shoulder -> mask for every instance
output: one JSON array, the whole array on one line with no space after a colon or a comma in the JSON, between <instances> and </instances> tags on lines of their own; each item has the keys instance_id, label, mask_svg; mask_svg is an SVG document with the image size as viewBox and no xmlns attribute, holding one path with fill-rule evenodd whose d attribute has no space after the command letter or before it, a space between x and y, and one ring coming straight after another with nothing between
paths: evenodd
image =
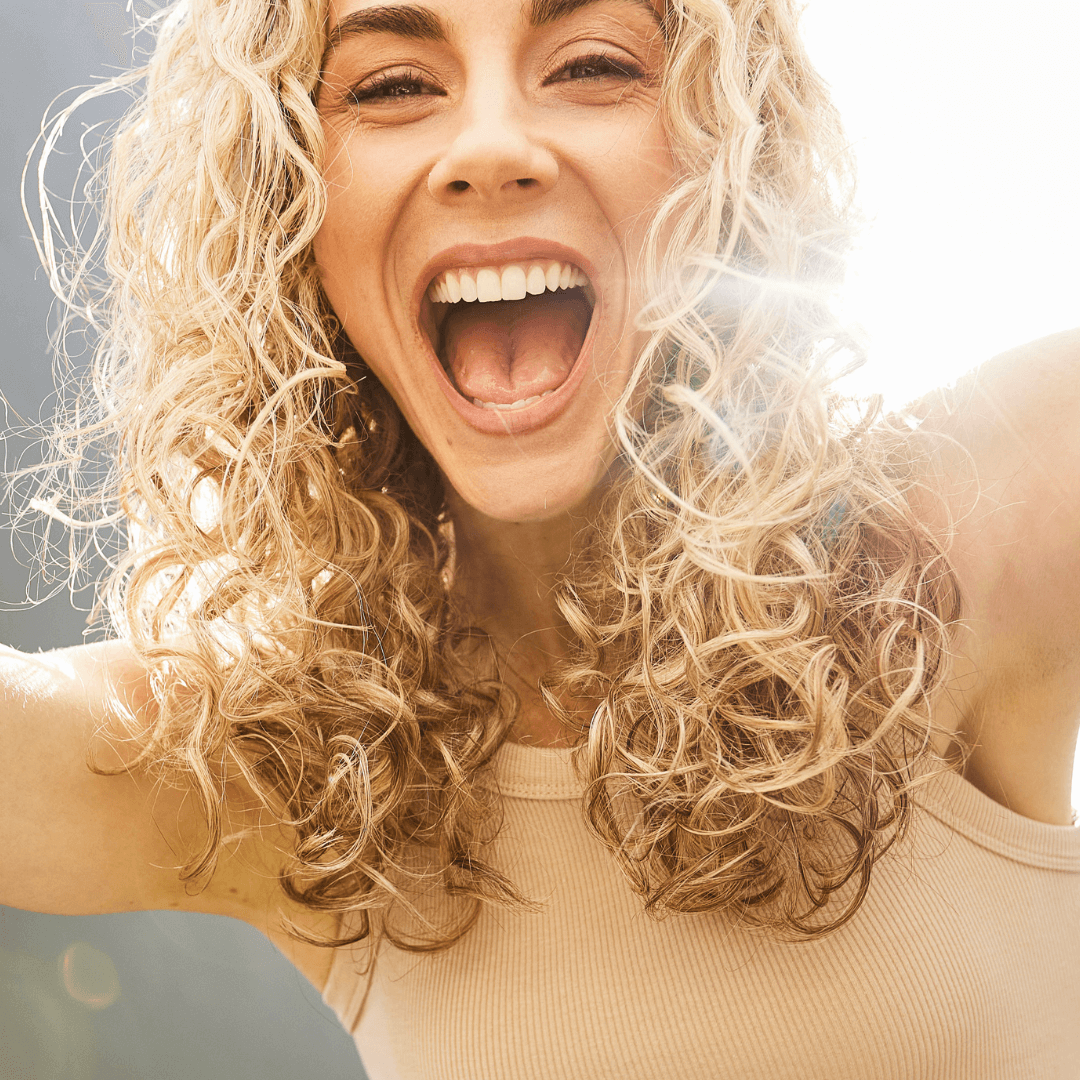
<instances>
[{"instance_id":1,"label":"shoulder","mask_svg":"<svg viewBox=\"0 0 1080 1080\"><path fill-rule=\"evenodd\" d=\"M968 766L969 778L988 795L1023 814L1049 821L1068 821L1073 749L1080 716L1080 331L1068 331L994 357L946 391L934 392L920 403L921 429L933 437L933 465L925 486L932 496L915 508L944 529L950 516L953 528L948 548L963 596L962 625L957 632L955 676L946 708L974 751Z\"/></svg>"},{"instance_id":2,"label":"shoulder","mask_svg":"<svg viewBox=\"0 0 1080 1080\"><path fill-rule=\"evenodd\" d=\"M197 884L180 879L180 868L206 834L194 787L174 772L162 779L161 771L148 763L135 763L141 741L130 734L153 723L156 706L146 667L126 642L112 641L30 655L8 650L0 660L0 696L29 714L48 741L54 759L62 753L68 764L48 775L64 781L69 840L83 842L85 867L77 855L56 859L69 869L53 878L66 883L62 902L43 895L36 907L74 915L138 909L167 909L224 915L247 922L265 934L320 990L329 971L332 951L300 943L286 932L286 918L311 935L336 936L336 919L292 904L280 889L279 878L296 844L292 829L269 818L243 780L227 783L222 793L222 841L214 874ZM113 775L103 775L86 768L87 750L94 763ZM106 840L86 844L92 836Z\"/></svg>"},{"instance_id":3,"label":"shoulder","mask_svg":"<svg viewBox=\"0 0 1080 1080\"><path fill-rule=\"evenodd\" d=\"M973 614L982 614L999 635L1008 632L1014 646L1030 646L1047 659L1071 660L1080 636L1080 331L1071 331L1030 344L992 359L949 390L932 395L925 404L924 429L945 436L936 450L941 473L932 479L948 502L957 529L951 552Z\"/></svg>"}]
</instances>

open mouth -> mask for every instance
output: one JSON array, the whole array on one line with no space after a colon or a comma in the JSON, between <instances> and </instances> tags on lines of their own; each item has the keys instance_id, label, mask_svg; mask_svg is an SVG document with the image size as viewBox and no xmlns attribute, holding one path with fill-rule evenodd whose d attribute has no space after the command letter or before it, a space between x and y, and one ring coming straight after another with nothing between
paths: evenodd
<instances>
[{"instance_id":1,"label":"open mouth","mask_svg":"<svg viewBox=\"0 0 1080 1080\"><path fill-rule=\"evenodd\" d=\"M457 393L477 407L502 411L523 410L555 392L569 377L581 353L596 303L595 291L585 273L572 263L538 260L492 266L451 269L438 274L427 287L420 322L428 332L436 355Z\"/></svg>"}]
</instances>

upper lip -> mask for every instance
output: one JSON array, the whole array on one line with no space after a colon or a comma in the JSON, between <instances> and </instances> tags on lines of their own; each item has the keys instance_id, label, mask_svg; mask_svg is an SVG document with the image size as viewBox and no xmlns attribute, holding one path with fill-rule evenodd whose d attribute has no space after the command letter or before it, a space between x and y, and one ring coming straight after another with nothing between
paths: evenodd
<instances>
[{"instance_id":1,"label":"upper lip","mask_svg":"<svg viewBox=\"0 0 1080 1080\"><path fill-rule=\"evenodd\" d=\"M561 242L535 237L521 237L494 244L460 243L442 250L426 263L417 278L412 310L419 317L420 308L429 285L436 276L446 270L468 267L483 267L513 262L549 259L572 263L584 272L595 286L595 271L592 263L579 251Z\"/></svg>"}]
</instances>

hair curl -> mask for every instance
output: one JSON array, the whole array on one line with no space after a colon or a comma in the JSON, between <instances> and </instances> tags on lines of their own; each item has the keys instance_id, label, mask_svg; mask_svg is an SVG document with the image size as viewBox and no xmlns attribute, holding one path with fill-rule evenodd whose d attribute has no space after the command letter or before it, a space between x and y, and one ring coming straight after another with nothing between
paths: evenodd
<instances>
[{"instance_id":1,"label":"hair curl","mask_svg":"<svg viewBox=\"0 0 1080 1080\"><path fill-rule=\"evenodd\" d=\"M450 602L452 530L437 469L343 336L321 291L310 248L324 211L322 132L314 104L327 15L320 0L179 0L148 21L157 43L145 66L82 94L45 132L46 159L73 110L109 90L142 86L109 143L101 224L93 240L64 259L44 182L41 251L59 296L98 332L90 393L56 437L57 456L37 495L67 521L86 500L70 488L68 515L58 495L94 443L104 439L115 468L97 503L126 517L131 545L101 588L113 623L151 670L157 704L135 763L196 791L209 829L182 872L194 880L211 875L222 838L225 785L241 778L265 810L296 833L283 892L313 910L358 913L363 938L372 912L408 895L407 849L434 850L446 888L467 900L460 920L406 946L437 949L458 940L486 902L525 903L513 884L482 857L496 809L477 776L510 730L516 699L480 661L484 646ZM652 299L640 322L651 335L613 419L623 452L617 476L558 600L576 643L573 656L542 682L550 706L579 737L588 822L653 912L722 909L777 933L812 938L842 925L861 904L874 862L909 824L918 763L931 758L929 698L944 678L949 626L960 614L956 584L940 545L908 507L921 470L911 432L880 417L877 402L855 417L829 389L830 369L855 351L829 307L850 230L853 170L835 111L800 42L792 0L668 0L662 105L680 176L656 215L642 268ZM561 709L563 694L602 701L588 725Z\"/></svg>"}]
</instances>

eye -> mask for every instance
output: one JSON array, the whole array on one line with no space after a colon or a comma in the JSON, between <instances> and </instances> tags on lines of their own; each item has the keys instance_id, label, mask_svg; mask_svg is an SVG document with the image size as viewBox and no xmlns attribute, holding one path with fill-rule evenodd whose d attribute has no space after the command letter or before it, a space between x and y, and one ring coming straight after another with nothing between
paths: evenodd
<instances>
[{"instance_id":1,"label":"eye","mask_svg":"<svg viewBox=\"0 0 1080 1080\"><path fill-rule=\"evenodd\" d=\"M632 62L603 53L598 53L576 58L565 64L545 81L551 83L578 81L597 81L614 78L624 81L643 78L644 72Z\"/></svg>"},{"instance_id":2,"label":"eye","mask_svg":"<svg viewBox=\"0 0 1080 1080\"><path fill-rule=\"evenodd\" d=\"M349 90L348 97L354 103L373 103L419 97L431 94L438 96L445 96L444 92L421 72L414 69L400 69L380 72Z\"/></svg>"}]
</instances>

